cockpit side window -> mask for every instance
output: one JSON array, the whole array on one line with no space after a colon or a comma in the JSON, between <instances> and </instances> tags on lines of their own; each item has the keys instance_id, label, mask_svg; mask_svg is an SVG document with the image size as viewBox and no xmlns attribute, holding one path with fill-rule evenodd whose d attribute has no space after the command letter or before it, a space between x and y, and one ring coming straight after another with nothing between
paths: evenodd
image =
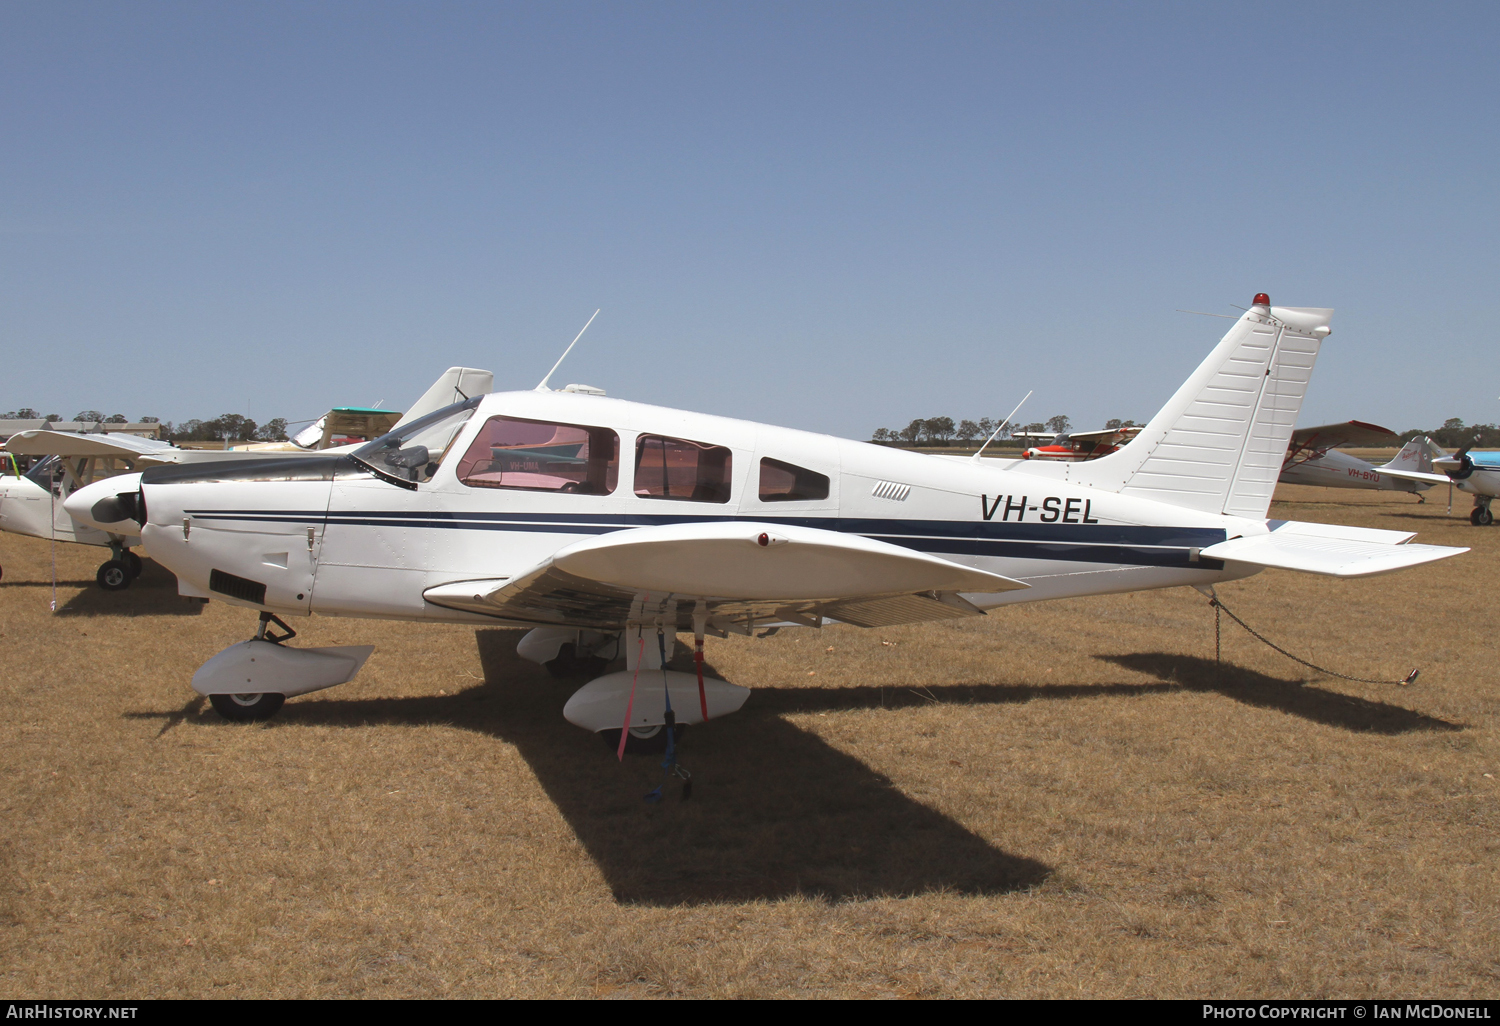
<instances>
[{"instance_id":1,"label":"cockpit side window","mask_svg":"<svg viewBox=\"0 0 1500 1026\"><path fill-rule=\"evenodd\" d=\"M642 498L727 503L731 493L732 454L727 447L655 435L640 435L637 441L634 486L634 494Z\"/></svg>"},{"instance_id":2,"label":"cockpit side window","mask_svg":"<svg viewBox=\"0 0 1500 1026\"><path fill-rule=\"evenodd\" d=\"M792 464L770 458L763 458L760 462L759 485L759 499L764 502L825 500L829 496L830 479L826 476Z\"/></svg>"},{"instance_id":3,"label":"cockpit side window","mask_svg":"<svg viewBox=\"0 0 1500 1026\"><path fill-rule=\"evenodd\" d=\"M457 478L469 487L608 495L616 489L618 479L620 440L616 433L609 429L497 416L487 420L456 467Z\"/></svg>"},{"instance_id":4,"label":"cockpit side window","mask_svg":"<svg viewBox=\"0 0 1500 1026\"><path fill-rule=\"evenodd\" d=\"M483 397L476 397L439 410L404 425L362 446L350 454L357 461L380 476L409 487L429 481L437 471L453 441L473 414Z\"/></svg>"}]
</instances>

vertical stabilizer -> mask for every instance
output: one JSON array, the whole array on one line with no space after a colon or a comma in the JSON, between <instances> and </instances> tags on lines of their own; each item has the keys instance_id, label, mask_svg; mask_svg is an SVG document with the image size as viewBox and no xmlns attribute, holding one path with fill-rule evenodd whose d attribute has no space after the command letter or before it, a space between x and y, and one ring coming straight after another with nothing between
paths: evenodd
<instances>
[{"instance_id":1,"label":"vertical stabilizer","mask_svg":"<svg viewBox=\"0 0 1500 1026\"><path fill-rule=\"evenodd\" d=\"M1392 460L1378 469L1393 469L1429 473L1433 473L1432 458L1432 443L1428 437L1418 437L1407 442Z\"/></svg>"},{"instance_id":2,"label":"vertical stabilizer","mask_svg":"<svg viewBox=\"0 0 1500 1026\"><path fill-rule=\"evenodd\" d=\"M1093 486L1208 512L1260 518L1267 512L1322 339L1329 334L1330 309L1273 307L1262 293L1176 394L1129 444L1099 460L1071 465L1068 478Z\"/></svg>"},{"instance_id":3,"label":"vertical stabilizer","mask_svg":"<svg viewBox=\"0 0 1500 1026\"><path fill-rule=\"evenodd\" d=\"M460 366L448 369L405 413L392 430L453 403L479 395L489 394L493 387L493 372Z\"/></svg>"}]
</instances>

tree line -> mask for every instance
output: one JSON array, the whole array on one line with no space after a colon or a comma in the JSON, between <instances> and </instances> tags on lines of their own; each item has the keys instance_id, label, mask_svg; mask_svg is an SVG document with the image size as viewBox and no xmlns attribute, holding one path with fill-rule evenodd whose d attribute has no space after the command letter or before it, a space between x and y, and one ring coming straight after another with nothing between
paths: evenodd
<instances>
[{"instance_id":1,"label":"tree line","mask_svg":"<svg viewBox=\"0 0 1500 1026\"><path fill-rule=\"evenodd\" d=\"M176 442L195 442L218 441L234 442L255 441L287 441L287 421L283 418L273 418L262 425L243 415L226 413L210 420L191 419L179 425L150 416L141 417L137 423L160 424L161 438ZM89 424L119 424L130 423L127 417L118 413L107 416L97 410L84 410L73 416L72 421ZM31 408L22 408L0 414L0 419L41 420L51 423L61 422L63 418L58 413L43 415Z\"/></svg>"},{"instance_id":2,"label":"tree line","mask_svg":"<svg viewBox=\"0 0 1500 1026\"><path fill-rule=\"evenodd\" d=\"M1456 449L1465 446L1474 446L1482 448L1500 448L1500 426L1493 424L1465 425L1461 419L1456 417L1447 419L1440 428L1429 430L1412 429L1402 433L1400 437L1402 444L1416 437L1426 436L1446 448Z\"/></svg>"},{"instance_id":3,"label":"tree line","mask_svg":"<svg viewBox=\"0 0 1500 1026\"><path fill-rule=\"evenodd\" d=\"M965 445L982 443L993 435L998 439L1010 439L1016 435L1049 432L1057 434L1069 431L1072 426L1069 416L1060 414L1047 420L1026 424L998 423L989 417L976 420L964 419L956 422L951 417L942 417L912 420L906 427L897 429L879 428L872 434L872 441L888 445L911 445L944 446L953 444L953 439ZM1107 429L1138 426L1134 420L1110 419L1105 425Z\"/></svg>"},{"instance_id":4,"label":"tree line","mask_svg":"<svg viewBox=\"0 0 1500 1026\"><path fill-rule=\"evenodd\" d=\"M956 444L977 445L995 433L997 439L1009 439L1016 435L1045 432L1062 433L1072 429L1070 418L1060 414L1045 421L1026 424L1003 424L996 435L997 422L989 418L954 421L950 416L912 420L906 427L898 429L880 428L873 433L871 440L884 445L941 447ZM1437 429L1410 429L1400 434L1399 439L1402 444L1414 438L1426 436L1448 449L1456 449L1467 445L1482 448L1500 448L1500 426L1493 424L1465 424L1463 419L1449 418ZM1141 426L1134 420L1111 419L1105 422L1105 429Z\"/></svg>"}]
</instances>

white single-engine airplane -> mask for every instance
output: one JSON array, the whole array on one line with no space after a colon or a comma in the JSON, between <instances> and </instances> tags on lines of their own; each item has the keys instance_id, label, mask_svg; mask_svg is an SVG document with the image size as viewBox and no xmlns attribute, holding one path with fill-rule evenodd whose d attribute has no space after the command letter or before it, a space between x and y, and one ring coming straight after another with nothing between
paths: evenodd
<instances>
[{"instance_id":1,"label":"white single-engine airplane","mask_svg":"<svg viewBox=\"0 0 1500 1026\"><path fill-rule=\"evenodd\" d=\"M30 430L14 434L0 449L16 455L44 457L24 474L11 460L0 471L0 531L63 542L108 547L112 555L97 569L96 582L107 591L125 590L142 571L142 560L132 549L139 545L140 525L125 519L105 530L68 514L68 500L74 492L89 485L154 466L271 456L303 458L318 451L337 452L358 448L358 444L341 445L341 434L356 433L378 423L382 434L467 396L486 393L494 385L492 372L455 366L444 373L404 415L391 411L333 409L293 442L251 443L233 450L183 449L168 442L121 433L104 434Z\"/></svg>"},{"instance_id":2,"label":"white single-engine airplane","mask_svg":"<svg viewBox=\"0 0 1500 1026\"><path fill-rule=\"evenodd\" d=\"M1388 573L1467 550L1409 543L1412 533L1271 520L1266 514L1331 310L1273 307L1263 293L1152 421L1121 449L1091 462L954 460L777 427L566 391L503 392L458 402L345 455L161 467L80 490L67 501L70 514L105 531L135 520L148 553L175 573L185 595L217 598L262 612L258 636L216 655L195 674L193 686L230 720L264 719L291 697L351 680L371 648L296 649L268 628L277 616L313 614L530 627L519 652L532 660L583 669L623 650L627 669L586 683L565 706L566 718L626 748L670 748L676 729L741 707L749 690L700 676L704 634L834 621L866 627L975 616L1011 603L1188 585L1204 588L1274 567L1344 577ZM694 633L699 674L665 671L679 630Z\"/></svg>"},{"instance_id":3,"label":"white single-engine airplane","mask_svg":"<svg viewBox=\"0 0 1500 1026\"><path fill-rule=\"evenodd\" d=\"M1445 455L1429 438L1416 438L1406 443L1392 460L1383 465L1375 465L1338 450L1337 446L1360 445L1374 447L1395 446L1400 436L1386 428L1358 421L1296 429L1280 475L1281 482L1325 487L1404 491L1416 493L1419 501L1423 501L1421 492L1445 478L1433 475L1433 457Z\"/></svg>"}]
</instances>

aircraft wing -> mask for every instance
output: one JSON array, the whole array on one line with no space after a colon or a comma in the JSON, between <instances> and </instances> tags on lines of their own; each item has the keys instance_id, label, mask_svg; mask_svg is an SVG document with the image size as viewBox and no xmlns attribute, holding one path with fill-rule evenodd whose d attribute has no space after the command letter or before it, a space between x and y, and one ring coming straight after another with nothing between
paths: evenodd
<instances>
[{"instance_id":1,"label":"aircraft wing","mask_svg":"<svg viewBox=\"0 0 1500 1026\"><path fill-rule=\"evenodd\" d=\"M1406 543L1403 539L1413 537L1407 533L1300 523L1272 521L1272 533L1231 539L1202 549L1200 555L1224 560L1339 577L1363 577L1387 573L1467 552L1465 548Z\"/></svg>"},{"instance_id":2,"label":"aircraft wing","mask_svg":"<svg viewBox=\"0 0 1500 1026\"><path fill-rule=\"evenodd\" d=\"M1397 478L1432 484L1443 484L1452 482L1446 474L1394 469L1390 469L1386 467L1376 467L1377 472Z\"/></svg>"},{"instance_id":3,"label":"aircraft wing","mask_svg":"<svg viewBox=\"0 0 1500 1026\"><path fill-rule=\"evenodd\" d=\"M1399 436L1388 429L1368 423L1353 420L1342 423L1295 429L1291 441L1293 449L1313 448L1326 449L1349 445L1377 447L1389 446L1399 442Z\"/></svg>"},{"instance_id":4,"label":"aircraft wing","mask_svg":"<svg viewBox=\"0 0 1500 1026\"><path fill-rule=\"evenodd\" d=\"M47 430L27 430L11 436L4 445L5 450L18 455L53 455L71 458L100 456L133 459L173 452L175 447L166 442L123 433L108 434L78 433Z\"/></svg>"},{"instance_id":5,"label":"aircraft wing","mask_svg":"<svg viewBox=\"0 0 1500 1026\"><path fill-rule=\"evenodd\" d=\"M1132 437L1140 431L1140 427L1133 426L1114 429L1103 429L1091 431L1071 431L1067 432L1069 438L1073 440L1081 439L1097 442L1111 443L1117 440Z\"/></svg>"},{"instance_id":6,"label":"aircraft wing","mask_svg":"<svg viewBox=\"0 0 1500 1026\"><path fill-rule=\"evenodd\" d=\"M983 614L959 593L993 593L1029 587L1021 582L880 541L821 529L743 522L671 525L618 531L569 545L538 566L516 578L450 583L425 590L428 602L506 619L610 629L657 617L689 629L697 602L704 602L710 623L720 630L747 633L756 625L787 622L817 626L825 617L869 628Z\"/></svg>"}]
</instances>

